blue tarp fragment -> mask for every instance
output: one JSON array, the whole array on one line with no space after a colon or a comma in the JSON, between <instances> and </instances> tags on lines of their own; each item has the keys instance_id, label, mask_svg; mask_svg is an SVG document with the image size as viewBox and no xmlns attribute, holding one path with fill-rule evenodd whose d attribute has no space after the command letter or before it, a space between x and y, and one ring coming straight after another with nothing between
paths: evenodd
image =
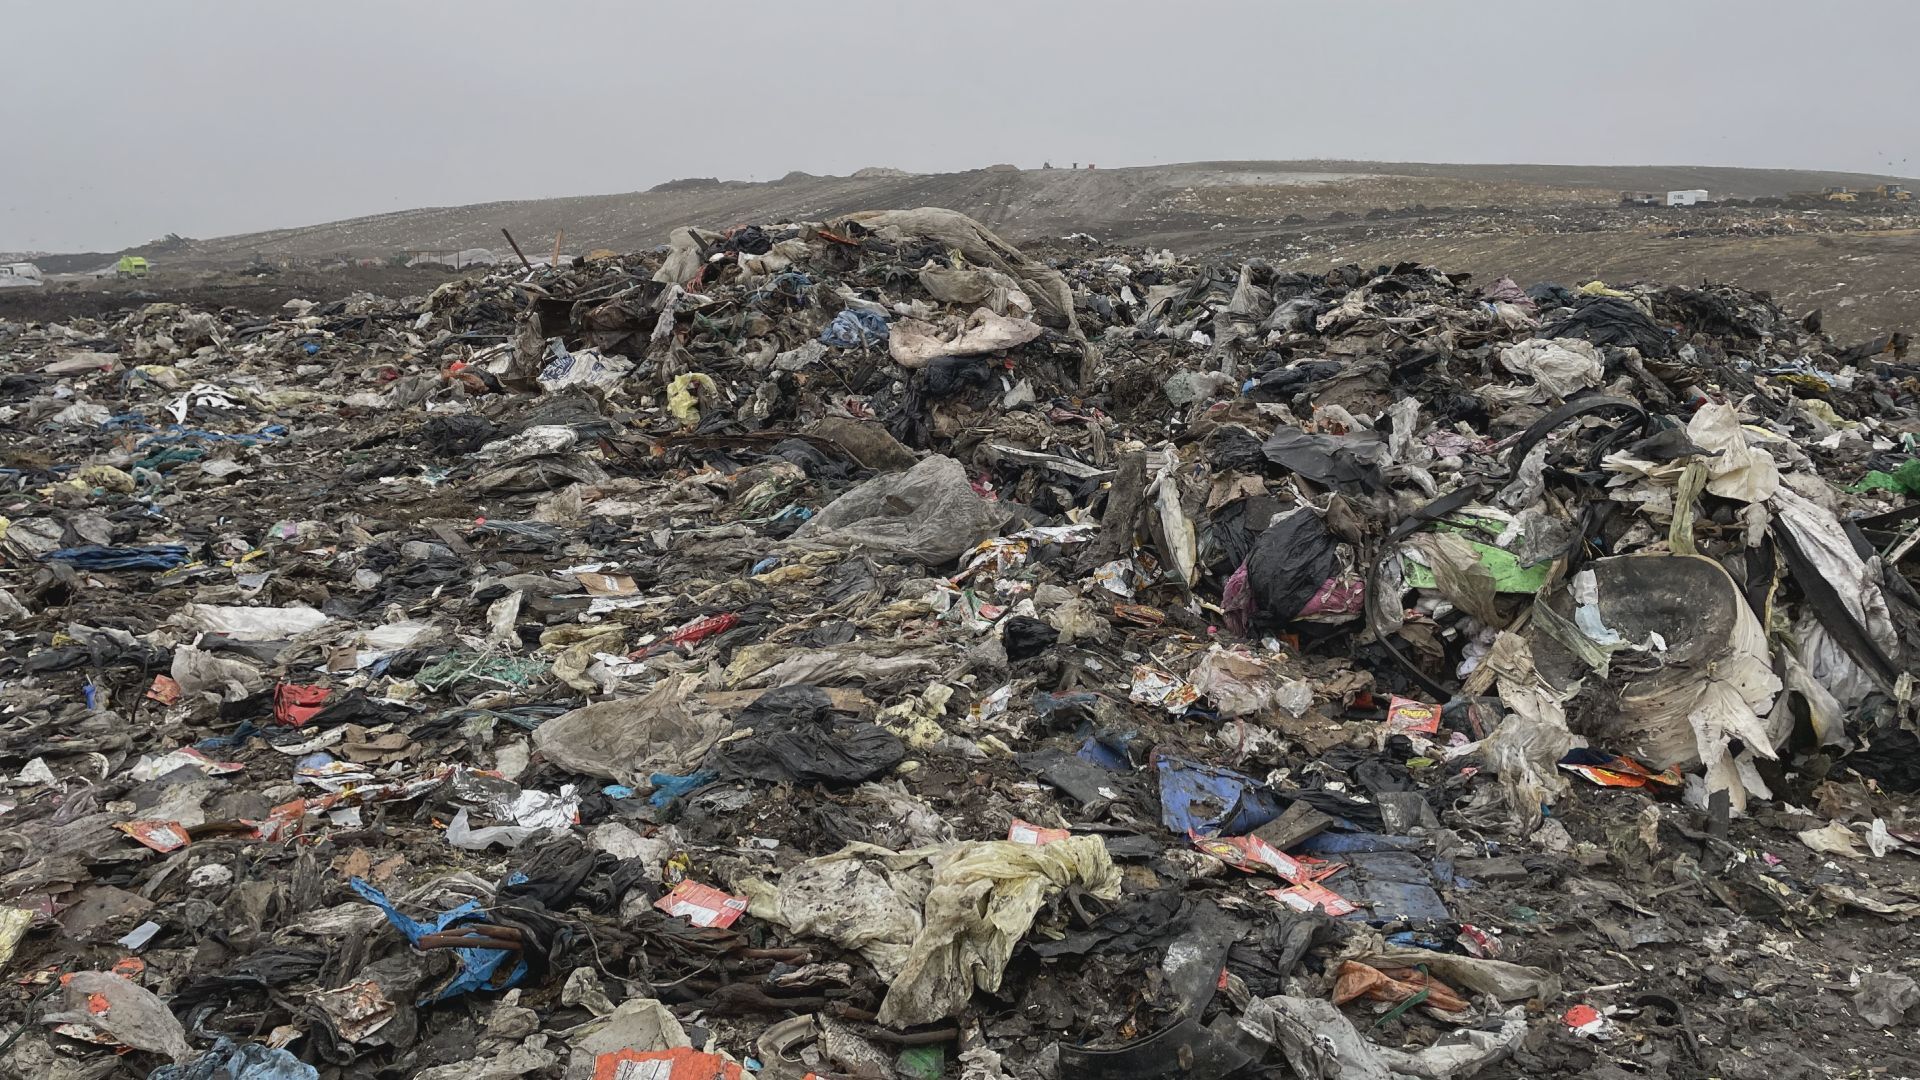
<instances>
[{"instance_id":1,"label":"blue tarp fragment","mask_svg":"<svg viewBox=\"0 0 1920 1080\"><path fill-rule=\"evenodd\" d=\"M1120 749L1100 740L1097 736L1090 736L1077 751L1076 755L1079 759L1111 771L1122 772L1132 768L1132 762L1124 749Z\"/></svg>"},{"instance_id":2,"label":"blue tarp fragment","mask_svg":"<svg viewBox=\"0 0 1920 1080\"><path fill-rule=\"evenodd\" d=\"M65 562L83 569L107 571L116 570L146 570L163 571L182 565L187 561L188 549L182 545L161 545L118 547L90 545L79 547L58 549L44 556L42 561Z\"/></svg>"},{"instance_id":3,"label":"blue tarp fragment","mask_svg":"<svg viewBox=\"0 0 1920 1080\"><path fill-rule=\"evenodd\" d=\"M1415 925L1450 922L1451 916L1442 898L1434 888L1432 870L1420 856L1404 851L1379 850L1344 855L1345 868L1324 879L1325 886L1361 908L1346 919L1380 925L1404 920Z\"/></svg>"},{"instance_id":4,"label":"blue tarp fragment","mask_svg":"<svg viewBox=\"0 0 1920 1080\"><path fill-rule=\"evenodd\" d=\"M1180 835L1194 834L1199 836L1244 835L1279 816L1282 811L1278 798L1260 782L1231 770L1170 756L1158 757L1163 824Z\"/></svg>"},{"instance_id":5,"label":"blue tarp fragment","mask_svg":"<svg viewBox=\"0 0 1920 1080\"><path fill-rule=\"evenodd\" d=\"M1360 853L1421 850L1428 842L1416 837L1359 832L1339 832L1327 831L1308 838L1289 848L1294 852L1318 855L1341 855Z\"/></svg>"},{"instance_id":6,"label":"blue tarp fragment","mask_svg":"<svg viewBox=\"0 0 1920 1080\"><path fill-rule=\"evenodd\" d=\"M526 976L528 968L523 958L503 950L462 948L454 951L460 965L458 974L435 995L421 998L417 1004L426 1005L480 989L506 989L516 985ZM349 885L356 893L382 910L390 923L417 947L421 937L453 928L459 923L485 921L487 915L478 902L471 900L437 916L432 923L422 923L398 911L381 891L359 878L350 878ZM508 979L496 985L491 981L503 963L511 958L517 963Z\"/></svg>"}]
</instances>

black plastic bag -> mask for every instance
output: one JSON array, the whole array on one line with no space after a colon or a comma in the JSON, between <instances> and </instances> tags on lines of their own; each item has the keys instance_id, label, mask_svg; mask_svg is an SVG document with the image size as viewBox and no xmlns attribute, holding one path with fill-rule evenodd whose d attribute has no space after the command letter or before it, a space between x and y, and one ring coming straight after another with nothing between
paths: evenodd
<instances>
[{"instance_id":1,"label":"black plastic bag","mask_svg":"<svg viewBox=\"0 0 1920 1080\"><path fill-rule=\"evenodd\" d=\"M434 416L420 429L418 444L436 456L453 457L472 453L488 443L503 437L503 431L487 417L469 413L447 416Z\"/></svg>"},{"instance_id":2,"label":"black plastic bag","mask_svg":"<svg viewBox=\"0 0 1920 1080\"><path fill-rule=\"evenodd\" d=\"M1543 338L1577 338L1594 344L1636 348L1645 357L1663 358L1672 354L1672 341L1669 334L1632 303L1613 297L1599 297L1582 303L1572 314L1540 329L1539 336Z\"/></svg>"},{"instance_id":3,"label":"black plastic bag","mask_svg":"<svg viewBox=\"0 0 1920 1080\"><path fill-rule=\"evenodd\" d=\"M594 872L603 865L610 867L617 861L610 855L588 848L583 840L573 834L564 834L539 846L516 868L517 882L512 874L496 891L496 901L500 903L536 902L545 908L560 909L566 907Z\"/></svg>"},{"instance_id":4,"label":"black plastic bag","mask_svg":"<svg viewBox=\"0 0 1920 1080\"><path fill-rule=\"evenodd\" d=\"M411 718L414 713L405 707L384 702L370 697L363 690L355 689L330 696L324 706L304 727L314 730L322 730L349 723L358 724L365 727L373 727Z\"/></svg>"},{"instance_id":5,"label":"black plastic bag","mask_svg":"<svg viewBox=\"0 0 1920 1080\"><path fill-rule=\"evenodd\" d=\"M798 783L856 784L890 771L906 758L906 746L899 737L872 722L837 719L827 694L817 686L799 685L771 689L741 712L738 726L752 729L753 735L717 746L703 766L728 779L750 779Z\"/></svg>"},{"instance_id":6,"label":"black plastic bag","mask_svg":"<svg viewBox=\"0 0 1920 1080\"><path fill-rule=\"evenodd\" d=\"M949 397L968 389L986 386L992 381L991 366L986 358L977 356L967 357L942 356L932 359L923 371L922 378L926 395L936 399Z\"/></svg>"},{"instance_id":7,"label":"black plastic bag","mask_svg":"<svg viewBox=\"0 0 1920 1080\"><path fill-rule=\"evenodd\" d=\"M1352 490L1377 491L1385 485L1374 457L1386 440L1379 432L1363 432L1347 435L1310 434L1295 428L1282 426L1263 444L1262 450L1267 460L1324 487Z\"/></svg>"},{"instance_id":8,"label":"black plastic bag","mask_svg":"<svg viewBox=\"0 0 1920 1080\"><path fill-rule=\"evenodd\" d=\"M1023 616L1014 616L1004 621L1002 629L1002 642L1008 658L1015 661L1028 659L1044 652L1058 641L1059 631L1043 621Z\"/></svg>"},{"instance_id":9,"label":"black plastic bag","mask_svg":"<svg viewBox=\"0 0 1920 1080\"><path fill-rule=\"evenodd\" d=\"M1267 528L1273 517L1286 507L1271 495L1257 495L1235 500L1220 508L1207 524L1208 567L1224 577L1251 557L1260 536Z\"/></svg>"},{"instance_id":10,"label":"black plastic bag","mask_svg":"<svg viewBox=\"0 0 1920 1080\"><path fill-rule=\"evenodd\" d=\"M1268 625L1283 624L1294 619L1341 568L1336 551L1337 541L1318 514L1303 507L1274 522L1260 535L1247 562L1248 582L1256 603L1259 622Z\"/></svg>"}]
</instances>

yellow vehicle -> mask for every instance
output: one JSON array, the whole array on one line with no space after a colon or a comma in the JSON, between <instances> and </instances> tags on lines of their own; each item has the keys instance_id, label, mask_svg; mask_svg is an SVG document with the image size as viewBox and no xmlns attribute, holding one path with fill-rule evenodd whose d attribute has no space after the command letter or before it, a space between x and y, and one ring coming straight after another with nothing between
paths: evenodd
<instances>
[{"instance_id":1,"label":"yellow vehicle","mask_svg":"<svg viewBox=\"0 0 1920 1080\"><path fill-rule=\"evenodd\" d=\"M1829 187L1824 190L1824 197L1826 201L1835 202L1852 203L1858 200L1857 194L1849 191L1843 187Z\"/></svg>"},{"instance_id":2,"label":"yellow vehicle","mask_svg":"<svg viewBox=\"0 0 1920 1080\"><path fill-rule=\"evenodd\" d=\"M145 278L151 269L147 258L135 256L123 256L118 260L114 271L116 278Z\"/></svg>"},{"instance_id":3,"label":"yellow vehicle","mask_svg":"<svg viewBox=\"0 0 1920 1080\"><path fill-rule=\"evenodd\" d=\"M1872 197L1883 200L1907 202L1913 200L1913 193L1902 185L1892 184L1882 184L1870 190Z\"/></svg>"}]
</instances>

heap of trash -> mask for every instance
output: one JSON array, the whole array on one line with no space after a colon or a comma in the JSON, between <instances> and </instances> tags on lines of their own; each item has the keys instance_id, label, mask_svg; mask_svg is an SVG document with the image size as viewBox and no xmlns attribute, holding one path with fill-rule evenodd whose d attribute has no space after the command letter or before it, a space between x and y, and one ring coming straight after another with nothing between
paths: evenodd
<instances>
[{"instance_id":1,"label":"heap of trash","mask_svg":"<svg viewBox=\"0 0 1920 1080\"><path fill-rule=\"evenodd\" d=\"M1920 629L1920 375L1901 338L1844 346L1760 294L1728 286L1481 283L1415 264L1311 273L1070 243L1042 259L953 211L923 209L675 234L661 250L453 280L422 299L355 296L264 313L151 303L114 318L0 327L0 995L9 1078L875 1078L1754 1076L1911 1063L1917 986L1906 924L1920 911L1914 676Z\"/></svg>"}]
</instances>

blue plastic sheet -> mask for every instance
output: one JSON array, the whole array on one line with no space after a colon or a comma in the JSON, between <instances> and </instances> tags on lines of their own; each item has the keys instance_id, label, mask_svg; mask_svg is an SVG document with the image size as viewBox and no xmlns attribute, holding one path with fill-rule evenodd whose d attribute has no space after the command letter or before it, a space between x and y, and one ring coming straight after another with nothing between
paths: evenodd
<instances>
[{"instance_id":1,"label":"blue plastic sheet","mask_svg":"<svg viewBox=\"0 0 1920 1080\"><path fill-rule=\"evenodd\" d=\"M1342 855L1358 853L1420 850L1427 843L1419 838L1360 832L1328 832L1320 833L1302 841L1291 849L1297 852L1318 855Z\"/></svg>"},{"instance_id":2,"label":"blue plastic sheet","mask_svg":"<svg viewBox=\"0 0 1920 1080\"><path fill-rule=\"evenodd\" d=\"M1431 869L1421 857L1408 851L1383 851L1349 853L1343 860L1346 867L1323 881L1327 887L1361 908L1347 919L1380 925L1403 920L1417 925L1450 922L1451 916L1442 898L1434 888Z\"/></svg>"},{"instance_id":3,"label":"blue plastic sheet","mask_svg":"<svg viewBox=\"0 0 1920 1080\"><path fill-rule=\"evenodd\" d=\"M208 753L221 752L243 746L253 737L265 734L264 730L247 720L242 720L232 734L205 738L194 744L195 749Z\"/></svg>"},{"instance_id":4,"label":"blue plastic sheet","mask_svg":"<svg viewBox=\"0 0 1920 1080\"><path fill-rule=\"evenodd\" d=\"M700 788L718 779L718 773L711 771L698 771L683 776L665 773L654 773L650 775L649 782L653 788L649 801L654 807L665 807L674 799Z\"/></svg>"},{"instance_id":5,"label":"blue plastic sheet","mask_svg":"<svg viewBox=\"0 0 1920 1080\"><path fill-rule=\"evenodd\" d=\"M890 331L886 319L878 314L849 308L843 310L822 330L819 340L826 345L844 348L856 348L885 343L889 340Z\"/></svg>"},{"instance_id":6,"label":"blue plastic sheet","mask_svg":"<svg viewBox=\"0 0 1920 1080\"><path fill-rule=\"evenodd\" d=\"M118 570L144 570L163 571L182 565L187 561L188 549L181 545L162 545L119 547L91 545L79 547L58 549L44 556L42 561L65 562L83 569L107 571Z\"/></svg>"},{"instance_id":7,"label":"blue plastic sheet","mask_svg":"<svg viewBox=\"0 0 1920 1080\"><path fill-rule=\"evenodd\" d=\"M1100 741L1096 738L1090 736L1075 754L1079 759L1111 771L1125 771L1131 767L1131 763L1125 752Z\"/></svg>"},{"instance_id":8,"label":"blue plastic sheet","mask_svg":"<svg viewBox=\"0 0 1920 1080\"><path fill-rule=\"evenodd\" d=\"M430 1004L481 989L506 989L516 985L526 976L528 968L524 960L505 950L464 948L453 951L459 963L459 973L436 994L421 998L416 1004ZM350 879L349 885L359 895L382 910L391 924L416 946L423 936L447 930L461 923L485 921L487 914L477 901L469 901L437 916L432 923L422 923L398 911L381 891L357 877ZM512 958L517 963L504 983L494 984L492 980L504 962Z\"/></svg>"},{"instance_id":9,"label":"blue plastic sheet","mask_svg":"<svg viewBox=\"0 0 1920 1080\"><path fill-rule=\"evenodd\" d=\"M148 1075L148 1080L318 1080L318 1071L289 1052L256 1044L237 1044L225 1036L220 1036L211 1048L186 1062L158 1067Z\"/></svg>"},{"instance_id":10,"label":"blue plastic sheet","mask_svg":"<svg viewBox=\"0 0 1920 1080\"><path fill-rule=\"evenodd\" d=\"M1260 782L1231 770L1164 755L1158 759L1163 823L1178 835L1244 835L1279 816L1282 811L1278 798Z\"/></svg>"}]
</instances>

